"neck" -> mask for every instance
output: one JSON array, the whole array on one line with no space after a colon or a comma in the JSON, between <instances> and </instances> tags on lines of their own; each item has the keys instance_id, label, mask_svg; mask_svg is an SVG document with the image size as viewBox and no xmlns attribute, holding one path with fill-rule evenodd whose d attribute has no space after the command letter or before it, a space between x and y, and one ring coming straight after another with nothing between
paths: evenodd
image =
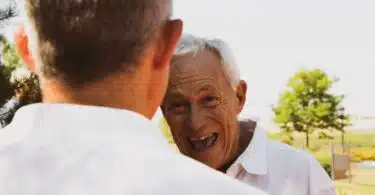
<instances>
[{"instance_id":1,"label":"neck","mask_svg":"<svg viewBox=\"0 0 375 195\"><path fill-rule=\"evenodd\" d=\"M147 104L148 100L147 89L148 84L136 79L138 77L125 78L118 75L109 77L96 83L88 84L83 87L77 88L72 88L54 80L47 80L41 81L41 83L43 94L43 103L57 103L76 104L98 106L129 110L133 111L145 116L146 118L151 119L152 117Z\"/></svg>"},{"instance_id":2,"label":"neck","mask_svg":"<svg viewBox=\"0 0 375 195\"><path fill-rule=\"evenodd\" d=\"M217 169L219 171L225 174L229 168L236 160L241 154L244 151L240 152L239 148L241 148L237 145L236 149L234 150L236 151L232 157L232 158L229 159L224 165Z\"/></svg>"},{"instance_id":3,"label":"neck","mask_svg":"<svg viewBox=\"0 0 375 195\"><path fill-rule=\"evenodd\" d=\"M238 143L236 151L237 151L234 156L234 157L229 160L228 163L227 163L218 169L221 172L226 173L229 168L238 158L246 149L249 145L252 139L256 125L256 122L250 121L251 120L247 121L240 121L238 126L239 134L239 139L237 143Z\"/></svg>"}]
</instances>

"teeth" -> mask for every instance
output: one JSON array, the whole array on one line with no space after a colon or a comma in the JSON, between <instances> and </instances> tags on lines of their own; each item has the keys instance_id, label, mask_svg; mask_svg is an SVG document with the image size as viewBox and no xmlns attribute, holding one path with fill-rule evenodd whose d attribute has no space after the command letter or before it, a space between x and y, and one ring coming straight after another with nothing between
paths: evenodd
<instances>
[{"instance_id":1,"label":"teeth","mask_svg":"<svg viewBox=\"0 0 375 195\"><path fill-rule=\"evenodd\" d=\"M188 140L191 145L192 149L196 151L201 152L205 151L205 150L210 148L216 142L217 138L218 135L215 133L211 133L210 135L202 137L188 138Z\"/></svg>"},{"instance_id":2,"label":"teeth","mask_svg":"<svg viewBox=\"0 0 375 195\"><path fill-rule=\"evenodd\" d=\"M195 141L201 141L206 139L210 137L212 134L209 135L204 137L194 138L190 138L190 140Z\"/></svg>"}]
</instances>

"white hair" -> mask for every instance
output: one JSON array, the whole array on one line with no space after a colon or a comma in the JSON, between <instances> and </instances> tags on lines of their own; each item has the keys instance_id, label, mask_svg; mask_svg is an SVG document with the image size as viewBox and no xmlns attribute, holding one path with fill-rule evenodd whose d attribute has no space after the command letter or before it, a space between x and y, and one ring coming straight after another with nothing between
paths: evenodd
<instances>
[{"instance_id":1,"label":"white hair","mask_svg":"<svg viewBox=\"0 0 375 195\"><path fill-rule=\"evenodd\" d=\"M220 57L222 62L222 66L224 73L228 78L233 88L236 89L236 88L240 81L240 76L234 56L232 51L226 42L220 39L208 39L187 34L183 35L174 53L174 57L175 56L183 55L192 52L197 52L203 49L213 49L218 53Z\"/></svg>"}]
</instances>

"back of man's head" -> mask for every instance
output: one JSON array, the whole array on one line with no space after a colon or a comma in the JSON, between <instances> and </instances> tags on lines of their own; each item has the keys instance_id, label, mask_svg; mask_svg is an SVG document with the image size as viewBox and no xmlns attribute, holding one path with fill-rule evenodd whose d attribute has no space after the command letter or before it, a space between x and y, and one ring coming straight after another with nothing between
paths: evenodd
<instances>
[{"instance_id":1,"label":"back of man's head","mask_svg":"<svg viewBox=\"0 0 375 195\"><path fill-rule=\"evenodd\" d=\"M93 83L98 82L112 75L124 74L131 74L139 70L141 65L148 64L148 68L141 75L148 78L140 78L142 84L161 83L162 87L158 90L145 88L139 93L149 97L156 95L146 93L156 91L163 93L168 77L167 73L170 58L181 34L183 24L178 20L170 21L171 9L171 0L24 0L24 10L26 22L24 28L25 33L16 34L16 44L22 57L30 69L35 72L41 77L41 81L47 80L74 89L80 89ZM117 81L106 81L110 83L125 84ZM156 104L162 97L156 97L157 101L151 104ZM42 92L46 87L42 86ZM20 34L25 34L23 38ZM118 76L123 79L123 75Z\"/></svg>"},{"instance_id":2,"label":"back of man's head","mask_svg":"<svg viewBox=\"0 0 375 195\"><path fill-rule=\"evenodd\" d=\"M33 54L38 67L44 76L48 78L55 78L73 85L89 82L108 74L119 71L132 71L137 65L138 61L150 40L156 38L157 29L167 18L169 14L168 5L168 0L49 0L25 0L25 9L29 22L30 31L34 33L33 42Z\"/></svg>"}]
</instances>

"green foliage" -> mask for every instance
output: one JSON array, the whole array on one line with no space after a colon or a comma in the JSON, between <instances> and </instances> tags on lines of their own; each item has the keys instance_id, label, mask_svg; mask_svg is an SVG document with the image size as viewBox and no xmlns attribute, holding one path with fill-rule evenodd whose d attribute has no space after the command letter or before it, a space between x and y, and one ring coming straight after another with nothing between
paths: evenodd
<instances>
[{"instance_id":1,"label":"green foliage","mask_svg":"<svg viewBox=\"0 0 375 195\"><path fill-rule=\"evenodd\" d=\"M39 82L37 76L33 74L30 74L30 75L16 79L13 84L14 88L14 92L18 100L14 106L7 110L7 111L3 117L2 119L0 116L0 122L4 125L6 125L10 123L16 111L23 106L30 104L35 103L41 102L41 91L39 86Z\"/></svg>"},{"instance_id":2,"label":"green foliage","mask_svg":"<svg viewBox=\"0 0 375 195\"><path fill-rule=\"evenodd\" d=\"M288 82L286 91L280 96L278 104L272 108L275 115L274 122L280 125L284 132L290 133L295 132L302 132L306 134L306 144L309 148L309 135L314 131L319 132L321 138L332 138L327 132L328 131L336 130L343 131L345 126L349 125L349 116L345 114L345 109L340 105L344 97L343 95L337 95L330 93L330 89L334 83L338 81L338 78L330 79L326 73L318 69L311 70L302 70L296 73Z\"/></svg>"},{"instance_id":3,"label":"green foliage","mask_svg":"<svg viewBox=\"0 0 375 195\"><path fill-rule=\"evenodd\" d=\"M161 129L163 134L168 141L169 143L173 144L174 142L173 136L172 135L168 124L164 117L163 117L160 122Z\"/></svg>"},{"instance_id":4,"label":"green foliage","mask_svg":"<svg viewBox=\"0 0 375 195\"><path fill-rule=\"evenodd\" d=\"M268 134L269 138L275 140L277 140L283 143L287 144L291 146L293 146L293 144L295 140L295 139L292 132L282 131L281 132L274 134Z\"/></svg>"},{"instance_id":5,"label":"green foliage","mask_svg":"<svg viewBox=\"0 0 375 195\"><path fill-rule=\"evenodd\" d=\"M25 105L38 102L41 102L41 89L40 89L38 77L34 74L29 74L28 76L22 77L15 80L14 85L15 90L16 94L19 94L18 99L19 97L20 105Z\"/></svg>"},{"instance_id":6,"label":"green foliage","mask_svg":"<svg viewBox=\"0 0 375 195\"><path fill-rule=\"evenodd\" d=\"M23 64L15 50L13 46L8 43L5 38L1 38L2 58L2 63L0 66L0 108L3 108L5 103L9 101L11 98L15 98L18 100L14 107L8 108L5 113L2 111L0 114L0 124L5 125L9 123L12 119L15 112L19 108L25 105L41 101L41 92L38 79L36 75L30 73L22 76L17 75L17 70L22 69Z\"/></svg>"},{"instance_id":7,"label":"green foliage","mask_svg":"<svg viewBox=\"0 0 375 195\"><path fill-rule=\"evenodd\" d=\"M1 60L0 67L0 105L2 105L5 103L13 96L14 92L14 88L11 82L11 74L15 69L15 67L13 66L6 66L6 62L7 63L3 55L0 57L4 58ZM9 49L9 45L6 41L4 37L0 36L0 41L1 45L2 53L5 53L7 56Z\"/></svg>"},{"instance_id":8,"label":"green foliage","mask_svg":"<svg viewBox=\"0 0 375 195\"><path fill-rule=\"evenodd\" d=\"M2 51L2 65L7 67L11 70L13 71L18 68L22 67L22 62L17 53L14 47L13 47L4 37L0 39L1 43Z\"/></svg>"}]
</instances>

